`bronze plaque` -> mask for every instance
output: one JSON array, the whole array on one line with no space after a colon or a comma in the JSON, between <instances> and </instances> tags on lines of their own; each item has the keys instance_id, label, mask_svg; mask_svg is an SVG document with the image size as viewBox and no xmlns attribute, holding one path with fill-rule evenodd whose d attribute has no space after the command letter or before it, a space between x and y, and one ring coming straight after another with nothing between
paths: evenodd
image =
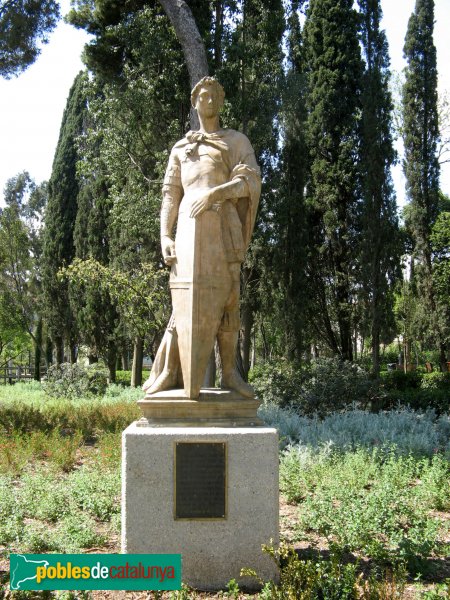
<instances>
[{"instance_id":1,"label":"bronze plaque","mask_svg":"<svg viewBox=\"0 0 450 600\"><path fill-rule=\"evenodd\" d=\"M180 442L175 445L175 519L221 519L226 518L226 443L210 443Z\"/></svg>"}]
</instances>

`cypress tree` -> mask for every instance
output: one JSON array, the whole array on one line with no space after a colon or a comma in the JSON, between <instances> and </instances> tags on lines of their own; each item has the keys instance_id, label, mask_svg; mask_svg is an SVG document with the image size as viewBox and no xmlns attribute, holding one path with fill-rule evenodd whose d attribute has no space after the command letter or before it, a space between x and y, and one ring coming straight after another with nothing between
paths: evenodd
<instances>
[{"instance_id":1,"label":"cypress tree","mask_svg":"<svg viewBox=\"0 0 450 600\"><path fill-rule=\"evenodd\" d=\"M445 344L438 323L435 318L438 310L432 275L432 255L430 235L438 213L439 189L439 164L437 156L437 146L439 138L437 99L437 73L436 50L433 40L434 18L434 0L416 0L415 9L409 20L405 41L404 52L407 63L403 93L404 141L405 152L404 167L407 195L410 202L407 225L412 233L414 248L413 253L415 284L419 296L422 309L418 315L418 328L424 340L435 343L439 348L441 364L445 364Z\"/></svg>"},{"instance_id":2,"label":"cypress tree","mask_svg":"<svg viewBox=\"0 0 450 600\"><path fill-rule=\"evenodd\" d=\"M362 193L363 199L361 229L361 278L363 285L365 305L369 316L368 327L371 336L373 372L378 376L380 368L379 359L380 338L383 330L383 326L393 320L393 284L400 275L400 259L401 247L395 198L390 171L395 158L391 127L393 106L388 86L390 74L387 40L384 31L380 30L381 13L380 0L359 0L362 19L361 23L362 43L365 61L365 70L363 78L362 107L362 136L361 159Z\"/></svg>"},{"instance_id":3,"label":"cypress tree","mask_svg":"<svg viewBox=\"0 0 450 600\"><path fill-rule=\"evenodd\" d=\"M310 209L311 253L308 270L309 284L314 298L315 308L310 314L313 326L332 351L338 353L345 359L352 359L352 318L354 293L355 251L357 232L355 226L358 209L358 183L360 87L363 68L358 37L358 15L352 7L352 0L310 0L304 31L308 83L307 104L307 145L311 162L307 197Z\"/></svg>"},{"instance_id":4,"label":"cypress tree","mask_svg":"<svg viewBox=\"0 0 450 600\"><path fill-rule=\"evenodd\" d=\"M45 226L43 238L42 276L44 307L50 335L56 347L58 363L63 361L64 353L64 339L71 347L71 360L74 360L74 350L76 339L75 319L69 303L68 282L58 278L58 271L71 263L75 255L73 235L77 211L77 200L79 192L79 183L76 172L76 166L78 155L76 138L83 132L83 127L86 104L83 92L83 83L86 76L81 71L75 79L69 94L63 117L50 180L48 186L48 200L45 216Z\"/></svg>"},{"instance_id":5,"label":"cypress tree","mask_svg":"<svg viewBox=\"0 0 450 600\"><path fill-rule=\"evenodd\" d=\"M299 359L306 346L308 333L307 320L307 288L305 275L307 252L306 210L304 193L308 166L305 135L306 108L305 103L306 84L304 70L304 49L299 17L299 2L293 2L287 21L287 52L288 66L283 93L282 114L283 147L281 155L280 168L281 178L279 192L273 207L274 213L274 225L277 241L277 250L274 262L279 268L272 268L272 281L274 289L281 289L282 295L280 310L280 319L283 324L284 344L287 357Z\"/></svg>"},{"instance_id":6,"label":"cypress tree","mask_svg":"<svg viewBox=\"0 0 450 600\"><path fill-rule=\"evenodd\" d=\"M109 294L95 283L78 284L71 282L69 290L71 305L75 316L81 341L89 347L89 361L94 362L100 355L108 366L110 381L115 382L119 318L115 304L111 299ZM109 236L108 231L111 203L105 178L100 173L89 181L85 182L78 196L78 209L74 232L75 257L84 260L91 258L106 266L109 264Z\"/></svg>"}]
</instances>

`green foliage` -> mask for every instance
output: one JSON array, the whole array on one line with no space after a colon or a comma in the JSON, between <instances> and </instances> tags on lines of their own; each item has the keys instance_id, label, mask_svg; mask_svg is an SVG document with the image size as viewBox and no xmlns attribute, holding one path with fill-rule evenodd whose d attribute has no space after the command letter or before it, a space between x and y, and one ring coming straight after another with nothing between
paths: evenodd
<instances>
[{"instance_id":1,"label":"green foliage","mask_svg":"<svg viewBox=\"0 0 450 600\"><path fill-rule=\"evenodd\" d=\"M111 267L105 266L93 259L81 260L75 259L69 267L63 270L61 274L75 284L88 284L93 285L107 293L115 302L131 334L144 336L147 332L154 334L159 331L168 318L165 301L167 292L167 275L165 271L155 268L151 263L141 264L140 268L130 271L124 271Z\"/></svg>"},{"instance_id":2,"label":"green foliage","mask_svg":"<svg viewBox=\"0 0 450 600\"><path fill-rule=\"evenodd\" d=\"M396 370L382 373L382 386L387 390L399 390L404 391L408 389L416 389L420 388L424 375L418 371L405 372L401 370Z\"/></svg>"},{"instance_id":3,"label":"green foliage","mask_svg":"<svg viewBox=\"0 0 450 600\"><path fill-rule=\"evenodd\" d=\"M446 583L438 584L431 590L423 592L420 596L421 600L436 600L445 599L449 597L450 589L450 579L446 579Z\"/></svg>"},{"instance_id":4,"label":"green foliage","mask_svg":"<svg viewBox=\"0 0 450 600\"><path fill-rule=\"evenodd\" d=\"M61 281L56 277L59 269L70 264L75 254L73 234L77 210L77 200L79 192L79 182L76 172L76 164L79 157L76 140L83 133L86 105L83 89L86 74L79 72L70 91L63 117L52 169L52 173L48 186L48 201L45 216L45 226L43 236L42 277L44 305L48 324L53 341L58 341L58 353L57 362L62 362L62 337L66 339L72 347L75 341L75 324L69 301L67 282Z\"/></svg>"},{"instance_id":5,"label":"green foliage","mask_svg":"<svg viewBox=\"0 0 450 600\"><path fill-rule=\"evenodd\" d=\"M395 159L392 130L392 101L389 89L389 60L386 34L381 29L382 12L379 0L359 0L365 67L362 83L361 176L363 203L361 216L360 247L360 277L363 284L360 297L365 307L362 316L361 330L367 329L371 336L373 371L379 374L379 348L382 334L392 330L394 297L392 292L393 284L401 277L400 257L404 250L399 230L396 204L391 175L391 168Z\"/></svg>"},{"instance_id":6,"label":"green foliage","mask_svg":"<svg viewBox=\"0 0 450 600\"><path fill-rule=\"evenodd\" d=\"M351 453L330 453L323 455L319 461L306 463L295 449L290 449L282 460L281 487L291 501L300 502L300 519L299 536L305 531L315 531L344 550L366 554L378 564L405 565L412 574L425 567L425 560L434 553L446 553L446 548L441 546L439 540L440 521L429 516L429 509L442 508L442 500L450 475L449 463L440 457L435 457L432 461L415 459L410 456L399 456L361 449ZM427 494L425 486L432 481L436 490L437 494Z\"/></svg>"},{"instance_id":7,"label":"green foliage","mask_svg":"<svg viewBox=\"0 0 450 600\"><path fill-rule=\"evenodd\" d=\"M0 386L0 430L10 435L14 432L20 433L33 432L51 433L55 429L66 433L81 432L84 440L88 441L94 439L102 432L114 433L123 431L132 421L140 418L140 411L135 401L142 395L142 390L110 385L104 397L82 397L72 400L48 397L43 391L40 384L22 383L11 386Z\"/></svg>"},{"instance_id":8,"label":"green foliage","mask_svg":"<svg viewBox=\"0 0 450 600\"><path fill-rule=\"evenodd\" d=\"M101 357L108 366L111 379L114 380L117 357L117 344L122 341L123 329L120 325L117 304L108 291L98 286L96 281L87 281L80 282L70 281L69 290L70 302L77 321L77 325L81 342L89 348L89 355L97 357ZM77 198L77 214L74 231L75 256L80 260L94 258L102 264L107 265L109 260L109 238L108 233L109 215L111 208L111 200L108 196L108 189L104 177L98 176L84 183Z\"/></svg>"},{"instance_id":9,"label":"green foliage","mask_svg":"<svg viewBox=\"0 0 450 600\"><path fill-rule=\"evenodd\" d=\"M336 357L315 359L301 369L288 362L268 363L256 367L250 375L250 380L255 389L265 403L274 402L282 407L289 406L304 415L316 414L324 416L333 412L355 404L362 407L366 407L377 398L378 386L363 369L348 361L343 361Z\"/></svg>"},{"instance_id":10,"label":"green foliage","mask_svg":"<svg viewBox=\"0 0 450 600\"><path fill-rule=\"evenodd\" d=\"M43 388L48 395L57 398L69 398L75 400L78 398L90 396L100 396L105 394L108 382L107 377L107 372L102 368L95 364L88 367L84 367L80 364L63 363L59 365L53 365L48 368L47 375L43 384Z\"/></svg>"},{"instance_id":11,"label":"green foliage","mask_svg":"<svg viewBox=\"0 0 450 600\"><path fill-rule=\"evenodd\" d=\"M277 585L272 581L265 583L261 580L262 588L260 596L261 600L282 600L286 599L307 600L380 600L400 597L405 585L404 573L400 570L384 572L384 579L378 580L373 576L364 581L357 564L346 562L341 552L334 546L328 559L322 557L300 558L295 549L282 543L278 549L271 547L264 547L264 552L270 556L278 565L281 579ZM258 579L257 573L249 569L244 569L241 573Z\"/></svg>"},{"instance_id":12,"label":"green foliage","mask_svg":"<svg viewBox=\"0 0 450 600\"><path fill-rule=\"evenodd\" d=\"M0 13L0 76L8 79L15 75L18 75L34 63L41 51L39 45L48 41L48 35L55 27L60 15L59 6L55 0L17 0L13 2L2 2Z\"/></svg>"},{"instance_id":13,"label":"green foliage","mask_svg":"<svg viewBox=\"0 0 450 600\"><path fill-rule=\"evenodd\" d=\"M407 64L403 92L404 145L405 149L404 169L407 185L407 194L411 204L407 207L405 223L413 242L414 273L412 282L418 302L415 308L413 323L415 336L423 341L429 346L435 346L440 352L440 361L445 362L445 347L448 337L448 302L444 300L441 307L441 298L436 289L431 238L432 229L438 215L439 207L439 175L438 146L439 136L436 50L433 39L434 19L434 0L417 0L414 11L409 20L404 49Z\"/></svg>"},{"instance_id":14,"label":"green foliage","mask_svg":"<svg viewBox=\"0 0 450 600\"><path fill-rule=\"evenodd\" d=\"M301 388L304 378L300 370L290 363L281 361L277 362L264 363L256 366L249 372L249 381L254 388L257 395L264 403L273 403L277 404L281 407L289 406L298 401Z\"/></svg>"},{"instance_id":15,"label":"green foliage","mask_svg":"<svg viewBox=\"0 0 450 600\"><path fill-rule=\"evenodd\" d=\"M352 296L357 258L354 250L357 246L358 182L358 165L360 96L363 67L358 36L358 17L351 0L311 0L308 5L304 29L307 87L306 103L308 112L306 124L306 139L310 162L307 200L309 209L310 250L308 264L308 287L312 296L313 308L310 312L310 317L319 336L335 354L339 354L345 359L352 359L351 337L353 304Z\"/></svg>"},{"instance_id":16,"label":"green foliage","mask_svg":"<svg viewBox=\"0 0 450 600\"><path fill-rule=\"evenodd\" d=\"M25 171L8 180L5 187L4 198L6 206L0 213L0 366L5 365L9 359L16 360L22 351L30 349L31 340L38 344L34 329L40 308L39 297L39 268L38 263L41 252L41 239L39 224L46 198L46 184L37 186L28 173Z\"/></svg>"},{"instance_id":17,"label":"green foliage","mask_svg":"<svg viewBox=\"0 0 450 600\"><path fill-rule=\"evenodd\" d=\"M440 414L448 410L450 399L450 383L447 373L425 373L418 371L404 372L399 370L382 372L380 380L376 380L357 364L335 358L319 358L299 367L286 361L264 363L255 367L250 374L249 379L256 391L259 398L264 402L292 408L301 415L318 415L322 417L353 406L375 410L392 409L400 404L421 410L434 409Z\"/></svg>"},{"instance_id":18,"label":"green foliage","mask_svg":"<svg viewBox=\"0 0 450 600\"><path fill-rule=\"evenodd\" d=\"M111 470L103 471L97 467L86 468L73 473L68 480L72 500L83 513L85 512L102 521L107 521L111 520L112 516L120 511L120 473L119 469L120 461L118 461Z\"/></svg>"}]
</instances>

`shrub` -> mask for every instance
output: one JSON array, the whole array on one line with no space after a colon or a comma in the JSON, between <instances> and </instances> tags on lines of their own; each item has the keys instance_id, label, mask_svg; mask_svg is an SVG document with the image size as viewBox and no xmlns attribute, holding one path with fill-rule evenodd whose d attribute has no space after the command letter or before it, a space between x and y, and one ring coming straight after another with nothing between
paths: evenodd
<instances>
[{"instance_id":1,"label":"shrub","mask_svg":"<svg viewBox=\"0 0 450 600\"><path fill-rule=\"evenodd\" d=\"M394 447L397 454L409 454L432 456L438 451L450 453L450 418L444 414L438 419L433 411L419 412L406 408L376 413L356 409L330 415L321 420L317 417L301 417L293 410L281 409L275 405L262 405L257 413L267 424L275 427L279 430L281 446L284 447L290 444L297 444L313 449L320 449L326 447L343 450L352 450L361 446L369 449L376 447L388 449Z\"/></svg>"},{"instance_id":2,"label":"shrub","mask_svg":"<svg viewBox=\"0 0 450 600\"><path fill-rule=\"evenodd\" d=\"M383 389L390 391L391 390L397 390L404 391L408 389L416 389L420 388L423 374L417 371L405 372L401 370L395 370L382 373L382 383Z\"/></svg>"},{"instance_id":3,"label":"shrub","mask_svg":"<svg viewBox=\"0 0 450 600\"><path fill-rule=\"evenodd\" d=\"M432 372L424 375L420 385L421 389L434 390L445 390L450 396L450 372Z\"/></svg>"},{"instance_id":4,"label":"shrub","mask_svg":"<svg viewBox=\"0 0 450 600\"><path fill-rule=\"evenodd\" d=\"M342 550L364 554L380 565L388 563L405 565L412 574L425 565L424 561L434 553L445 553L445 548L440 547L439 540L440 522L428 513L441 505L449 474L448 466L442 459L418 460L410 456L397 456L393 453L386 454L377 450L368 451L362 449L347 453L332 452L328 449L322 451L318 459L312 453L292 448L285 453L281 462L281 488L291 502L299 502L300 515L299 538L304 538L304 531L313 531L327 538L330 544L338 544ZM437 493L429 495L425 488L427 483L433 481Z\"/></svg>"},{"instance_id":5,"label":"shrub","mask_svg":"<svg viewBox=\"0 0 450 600\"><path fill-rule=\"evenodd\" d=\"M45 391L49 396L60 398L68 398L75 399L88 396L98 396L104 394L108 385L107 376L107 371L96 365L85 367L79 364L63 363L59 365L53 365L49 367L46 377L42 384Z\"/></svg>"},{"instance_id":6,"label":"shrub","mask_svg":"<svg viewBox=\"0 0 450 600\"><path fill-rule=\"evenodd\" d=\"M67 485L69 486L72 499L80 510L87 512L94 517L104 521L109 521L113 515L120 511L120 474L118 469L108 471L97 469L85 468L70 475L67 481Z\"/></svg>"},{"instance_id":7,"label":"shrub","mask_svg":"<svg viewBox=\"0 0 450 600\"><path fill-rule=\"evenodd\" d=\"M301 369L285 363L266 364L256 368L251 373L249 379L257 392L258 396L266 403L275 403L282 407L292 407L301 414L306 415L316 414L324 416L338 410L342 410L353 404L364 408L378 401L379 391L377 382L371 379L368 373L355 364L335 358L320 358L312 361Z\"/></svg>"},{"instance_id":8,"label":"shrub","mask_svg":"<svg viewBox=\"0 0 450 600\"><path fill-rule=\"evenodd\" d=\"M272 581L265 583L258 576L256 572L250 569L243 569L240 574L256 578L263 587L258 597L262 600L283 600L287 599L306 600L383 600L402 597L402 593L405 586L405 574L400 568L392 571L384 570L383 577L381 581L371 575L365 582L358 564L345 561L340 551L333 547L328 560L311 552L311 557L303 559L299 557L295 549L285 544L281 544L279 548L264 547L264 551L272 557L279 569L280 579L278 585Z\"/></svg>"},{"instance_id":9,"label":"shrub","mask_svg":"<svg viewBox=\"0 0 450 600\"><path fill-rule=\"evenodd\" d=\"M309 372L302 389L300 408L304 414L316 413L323 416L352 405L357 405L364 408L370 405L378 396L377 384L369 376L367 372L353 363L335 358L323 358L312 361Z\"/></svg>"},{"instance_id":10,"label":"shrub","mask_svg":"<svg viewBox=\"0 0 450 600\"><path fill-rule=\"evenodd\" d=\"M275 403L282 407L290 406L294 403L298 402L300 395L304 377L300 369L287 362L280 361L273 363L267 363L254 367L249 374L249 381L254 388L258 397L266 403Z\"/></svg>"}]
</instances>

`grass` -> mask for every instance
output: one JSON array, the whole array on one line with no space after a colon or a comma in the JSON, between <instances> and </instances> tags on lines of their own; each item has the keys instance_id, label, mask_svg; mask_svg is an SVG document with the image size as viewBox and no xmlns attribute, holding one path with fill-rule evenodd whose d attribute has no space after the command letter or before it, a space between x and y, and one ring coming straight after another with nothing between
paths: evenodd
<instances>
[{"instance_id":1,"label":"grass","mask_svg":"<svg viewBox=\"0 0 450 600\"><path fill-rule=\"evenodd\" d=\"M289 513L288 522L282 522L285 542L278 550L266 549L281 568L281 584L266 584L259 596L262 600L284 598L320 600L419 598L434 600L447 597L450 566L443 558L448 554L449 483L448 442L448 418L402 410L377 415L356 411L333 415L324 420L299 418L293 413L272 407L263 407L262 416L279 427L283 438L280 460L280 481L284 507ZM140 391L111 385L106 395L99 399L59 400L46 397L35 382L0 388L0 560L5 565L10 552L77 552L82 551L117 552L120 526L120 432L140 414L134 401L141 395ZM167 600L183 600L209 597L185 588L179 592L162 595ZM221 597L245 598L234 581ZM0 569L0 599L4 597L1 588L9 576ZM87 600L93 596L86 592L69 597ZM10 598L32 598L13 594Z\"/></svg>"}]
</instances>

